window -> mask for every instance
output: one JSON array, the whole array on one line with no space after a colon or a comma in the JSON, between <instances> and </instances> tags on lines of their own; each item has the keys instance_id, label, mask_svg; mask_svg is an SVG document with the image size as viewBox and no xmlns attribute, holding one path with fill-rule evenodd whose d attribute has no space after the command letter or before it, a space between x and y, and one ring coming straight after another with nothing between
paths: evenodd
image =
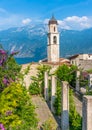
<instances>
[{"instance_id":1,"label":"window","mask_svg":"<svg viewBox=\"0 0 92 130\"><path fill-rule=\"evenodd\" d=\"M72 61L72 64L74 64L74 61Z\"/></svg>"},{"instance_id":2,"label":"window","mask_svg":"<svg viewBox=\"0 0 92 130\"><path fill-rule=\"evenodd\" d=\"M53 38L53 43L56 44L57 42L57 37L55 35Z\"/></svg>"},{"instance_id":3,"label":"window","mask_svg":"<svg viewBox=\"0 0 92 130\"><path fill-rule=\"evenodd\" d=\"M54 26L54 31L55 33L56 29Z\"/></svg>"},{"instance_id":4,"label":"window","mask_svg":"<svg viewBox=\"0 0 92 130\"><path fill-rule=\"evenodd\" d=\"M51 40L49 35L49 44L51 44Z\"/></svg>"}]
</instances>

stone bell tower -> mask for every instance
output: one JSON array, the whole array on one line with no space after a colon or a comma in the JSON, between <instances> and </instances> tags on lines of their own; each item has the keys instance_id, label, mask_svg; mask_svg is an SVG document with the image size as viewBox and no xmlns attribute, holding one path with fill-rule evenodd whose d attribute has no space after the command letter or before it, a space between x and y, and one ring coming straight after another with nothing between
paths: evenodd
<instances>
[{"instance_id":1,"label":"stone bell tower","mask_svg":"<svg viewBox=\"0 0 92 130\"><path fill-rule=\"evenodd\" d=\"M57 26L58 24L57 20L54 18L54 16L52 16L52 17L49 21L48 26L49 26L48 39L47 52L48 58L48 62L59 62L59 34Z\"/></svg>"}]
</instances>

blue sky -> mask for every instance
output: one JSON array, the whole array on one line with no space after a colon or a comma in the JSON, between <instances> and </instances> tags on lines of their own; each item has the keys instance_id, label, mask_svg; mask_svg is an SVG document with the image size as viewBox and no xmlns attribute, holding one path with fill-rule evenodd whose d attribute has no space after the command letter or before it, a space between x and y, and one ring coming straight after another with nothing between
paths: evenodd
<instances>
[{"instance_id":1,"label":"blue sky","mask_svg":"<svg viewBox=\"0 0 92 130\"><path fill-rule=\"evenodd\" d=\"M69 29L80 30L92 27L92 0L0 0L0 30L9 28L10 27L23 26L29 24L47 23L49 18L50 18L52 14L54 14L58 21L61 28Z\"/></svg>"}]
</instances>

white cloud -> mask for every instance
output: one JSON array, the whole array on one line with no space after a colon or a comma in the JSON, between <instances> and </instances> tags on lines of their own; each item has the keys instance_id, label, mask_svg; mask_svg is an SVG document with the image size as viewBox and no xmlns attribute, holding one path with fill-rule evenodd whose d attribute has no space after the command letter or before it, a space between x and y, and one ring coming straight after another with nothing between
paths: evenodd
<instances>
[{"instance_id":1,"label":"white cloud","mask_svg":"<svg viewBox=\"0 0 92 130\"><path fill-rule=\"evenodd\" d=\"M18 27L23 26L31 22L31 19L27 18L28 19L24 19L23 16L22 16L18 14L14 15L16 14L13 14L7 13L6 17L4 14L5 17L2 16L4 15L0 15L0 30L1 30L13 27Z\"/></svg>"},{"instance_id":2,"label":"white cloud","mask_svg":"<svg viewBox=\"0 0 92 130\"><path fill-rule=\"evenodd\" d=\"M81 30L86 29L92 27L92 17L82 16L83 17L76 16L72 16L70 17L66 17L66 18L62 20L58 20L59 27L63 29L72 30ZM46 24L48 24L49 19L45 19L43 23Z\"/></svg>"},{"instance_id":3,"label":"white cloud","mask_svg":"<svg viewBox=\"0 0 92 130\"><path fill-rule=\"evenodd\" d=\"M59 26L64 29L68 29L69 31L69 29L74 30L79 30L86 29L92 27L92 17L82 16L83 17L74 16L70 16L72 17L68 17L62 20L58 20Z\"/></svg>"},{"instance_id":4,"label":"white cloud","mask_svg":"<svg viewBox=\"0 0 92 130\"><path fill-rule=\"evenodd\" d=\"M21 22L23 18L22 16L18 15L9 14L7 17L0 16L0 30L7 29L13 27L18 27L22 26L22 23Z\"/></svg>"},{"instance_id":5,"label":"white cloud","mask_svg":"<svg viewBox=\"0 0 92 130\"><path fill-rule=\"evenodd\" d=\"M14 15L16 14L11 14L7 12L9 11L2 9L4 8L0 8L0 30L6 29L12 27L18 27L26 25L30 23L31 22L32 22L35 24L43 23L47 25L45 26L47 26L49 20L48 18L44 20L44 21L40 19L36 19L33 21L29 18L26 18L25 20L24 16L22 16L18 14ZM58 20L58 21L60 28L70 30L81 30L86 29L92 27L92 16L89 17L85 16L80 17L78 16L72 16L70 17L71 16L67 17L62 20Z\"/></svg>"},{"instance_id":6,"label":"white cloud","mask_svg":"<svg viewBox=\"0 0 92 130\"><path fill-rule=\"evenodd\" d=\"M71 27L67 25L65 21L59 20L58 19L58 23L61 28L69 30L71 29Z\"/></svg>"},{"instance_id":7,"label":"white cloud","mask_svg":"<svg viewBox=\"0 0 92 130\"><path fill-rule=\"evenodd\" d=\"M25 24L29 24L32 20L29 18L27 18L21 21L23 22L21 23Z\"/></svg>"},{"instance_id":8,"label":"white cloud","mask_svg":"<svg viewBox=\"0 0 92 130\"><path fill-rule=\"evenodd\" d=\"M73 17L68 17L64 19L64 21L69 22L84 22L88 21L88 17L86 16L79 17L77 16L71 16Z\"/></svg>"},{"instance_id":9,"label":"white cloud","mask_svg":"<svg viewBox=\"0 0 92 130\"><path fill-rule=\"evenodd\" d=\"M49 20L50 19L45 19L43 23L46 24L48 24Z\"/></svg>"}]
</instances>

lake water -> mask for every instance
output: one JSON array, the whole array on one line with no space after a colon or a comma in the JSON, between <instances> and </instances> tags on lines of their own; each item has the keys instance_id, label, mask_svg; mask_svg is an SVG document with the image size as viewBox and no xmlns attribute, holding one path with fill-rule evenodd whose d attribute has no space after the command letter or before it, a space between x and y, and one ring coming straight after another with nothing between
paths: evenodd
<instances>
[{"instance_id":1,"label":"lake water","mask_svg":"<svg viewBox=\"0 0 92 130\"><path fill-rule=\"evenodd\" d=\"M39 61L33 58L28 58L30 57L26 58L15 58L16 62L19 64L26 64L31 62L35 62Z\"/></svg>"}]
</instances>

